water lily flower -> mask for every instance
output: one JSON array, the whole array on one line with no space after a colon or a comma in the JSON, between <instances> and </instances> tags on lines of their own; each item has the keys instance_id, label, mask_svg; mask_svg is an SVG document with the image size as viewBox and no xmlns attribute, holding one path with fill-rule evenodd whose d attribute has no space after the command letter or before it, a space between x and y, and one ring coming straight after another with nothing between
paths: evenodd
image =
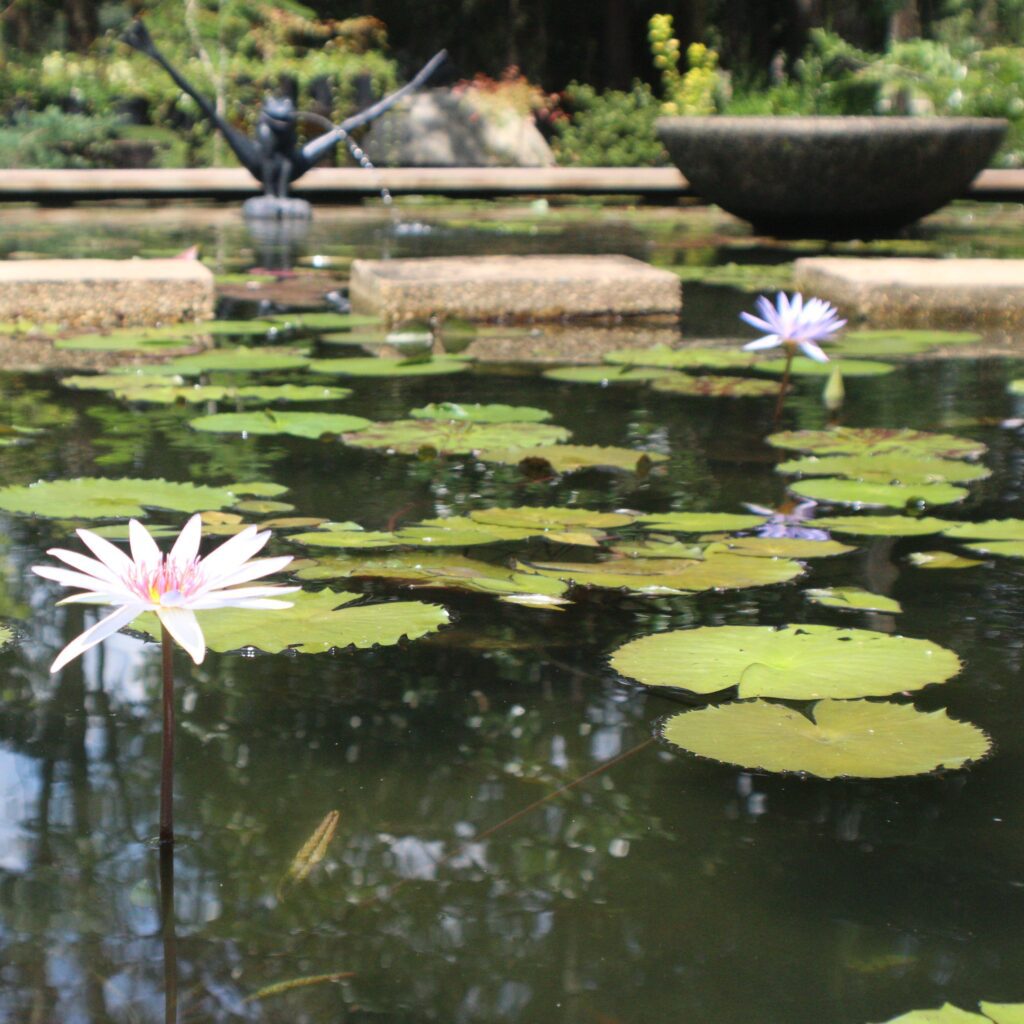
<instances>
[{"instance_id":1,"label":"water lily flower","mask_svg":"<svg viewBox=\"0 0 1024 1024\"><path fill-rule=\"evenodd\" d=\"M817 298L811 298L805 302L801 293L795 293L792 298L779 291L775 306L762 294L756 302L760 317L743 311L739 316L748 324L765 333L762 337L743 346L746 351L758 351L784 345L791 354L796 347L810 358L819 362L828 362L828 357L819 346L820 342L826 341L847 323L832 304Z\"/></svg>"},{"instance_id":2,"label":"water lily flower","mask_svg":"<svg viewBox=\"0 0 1024 1024\"><path fill-rule=\"evenodd\" d=\"M201 518L197 513L186 523L167 556L163 554L146 528L133 518L129 524L130 558L109 541L85 528L76 533L96 557L53 547L47 552L73 568L32 566L32 572L65 586L79 588L83 591L63 599L59 604L84 603L116 606L116 610L87 629L60 652L50 669L52 673L131 622L141 612L153 610L170 636L199 664L205 656L205 640L194 612L229 606L260 609L289 607L291 603L275 598L301 588L268 585L240 586L279 570L291 561L291 556L252 559L270 538L270 531L259 532L256 526L249 526L202 559L198 554L201 536Z\"/></svg>"},{"instance_id":3,"label":"water lily flower","mask_svg":"<svg viewBox=\"0 0 1024 1024\"><path fill-rule=\"evenodd\" d=\"M743 503L746 508L753 513L767 517L767 522L756 528L754 533L758 536L772 538L789 538L813 541L826 541L831 539L829 531L804 524L813 518L817 503L811 499L800 502L789 502L776 509L770 508L747 502Z\"/></svg>"}]
</instances>

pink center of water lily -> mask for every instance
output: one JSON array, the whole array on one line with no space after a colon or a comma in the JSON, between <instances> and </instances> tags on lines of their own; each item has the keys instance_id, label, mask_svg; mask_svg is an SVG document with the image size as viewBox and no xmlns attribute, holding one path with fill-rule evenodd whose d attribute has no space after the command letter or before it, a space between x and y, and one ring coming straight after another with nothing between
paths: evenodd
<instances>
[{"instance_id":1,"label":"pink center of water lily","mask_svg":"<svg viewBox=\"0 0 1024 1024\"><path fill-rule=\"evenodd\" d=\"M126 575L125 582L128 588L146 602L173 606L189 599L202 589L206 581L199 558L180 564L165 557L156 565L135 565Z\"/></svg>"}]
</instances>

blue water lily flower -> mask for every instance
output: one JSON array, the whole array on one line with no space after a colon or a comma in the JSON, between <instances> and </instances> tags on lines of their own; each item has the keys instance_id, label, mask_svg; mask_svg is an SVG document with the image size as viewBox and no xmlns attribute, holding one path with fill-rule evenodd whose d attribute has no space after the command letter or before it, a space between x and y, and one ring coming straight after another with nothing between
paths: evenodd
<instances>
[{"instance_id":1,"label":"blue water lily flower","mask_svg":"<svg viewBox=\"0 0 1024 1024\"><path fill-rule=\"evenodd\" d=\"M740 314L741 319L758 330L765 332L763 336L745 345L743 350L758 351L784 345L792 355L793 348L798 348L808 357L819 362L828 362L828 357L818 344L825 341L846 324L832 304L817 298L811 298L805 303L801 294L797 293L791 297L779 291L774 306L766 296L759 296L756 303L760 316L745 312Z\"/></svg>"}]
</instances>

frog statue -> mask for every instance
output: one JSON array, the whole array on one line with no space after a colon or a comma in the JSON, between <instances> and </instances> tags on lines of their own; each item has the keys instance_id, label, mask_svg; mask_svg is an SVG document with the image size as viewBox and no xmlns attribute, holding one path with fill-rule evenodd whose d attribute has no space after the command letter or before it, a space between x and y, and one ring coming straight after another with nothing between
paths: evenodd
<instances>
[{"instance_id":1,"label":"frog statue","mask_svg":"<svg viewBox=\"0 0 1024 1024\"><path fill-rule=\"evenodd\" d=\"M240 162L263 185L263 195L247 200L243 207L246 217L265 219L308 219L312 213L309 202L288 195L289 185L317 163L354 130L374 120L428 80L446 58L446 51L440 51L406 85L336 125L318 116L298 111L290 97L267 95L261 108L254 139L239 131L217 112L214 106L181 75L155 46L143 22L135 18L122 36L126 42L158 63L181 89L194 100L204 115L221 133ZM301 118L325 123L328 131L302 145L298 143L297 124Z\"/></svg>"}]
</instances>

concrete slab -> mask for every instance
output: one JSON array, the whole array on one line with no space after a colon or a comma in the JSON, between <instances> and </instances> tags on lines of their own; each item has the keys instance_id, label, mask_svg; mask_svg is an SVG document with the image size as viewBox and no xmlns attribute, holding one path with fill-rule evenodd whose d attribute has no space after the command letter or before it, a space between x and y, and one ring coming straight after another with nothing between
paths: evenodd
<instances>
[{"instance_id":1,"label":"concrete slab","mask_svg":"<svg viewBox=\"0 0 1024 1024\"><path fill-rule=\"evenodd\" d=\"M664 319L678 318L682 305L682 284L676 275L623 255L547 255L531 256L445 257L390 260L355 260L351 267L350 294L355 310L380 313L390 319L425 318L434 313L473 320L548 321L582 317L608 319L637 316Z\"/></svg>"},{"instance_id":2,"label":"concrete slab","mask_svg":"<svg viewBox=\"0 0 1024 1024\"><path fill-rule=\"evenodd\" d=\"M814 295L836 304L843 315L855 320L861 317L883 326L1012 326L1024 323L1024 259L958 259L810 257L795 261L795 287L806 295Z\"/></svg>"},{"instance_id":3,"label":"concrete slab","mask_svg":"<svg viewBox=\"0 0 1024 1024\"><path fill-rule=\"evenodd\" d=\"M169 259L119 260L85 259L81 260L18 260L0 261L0 321L23 318L35 321L64 323L71 326L148 325L211 318L214 312L214 284L212 272L198 261Z\"/></svg>"}]
</instances>

